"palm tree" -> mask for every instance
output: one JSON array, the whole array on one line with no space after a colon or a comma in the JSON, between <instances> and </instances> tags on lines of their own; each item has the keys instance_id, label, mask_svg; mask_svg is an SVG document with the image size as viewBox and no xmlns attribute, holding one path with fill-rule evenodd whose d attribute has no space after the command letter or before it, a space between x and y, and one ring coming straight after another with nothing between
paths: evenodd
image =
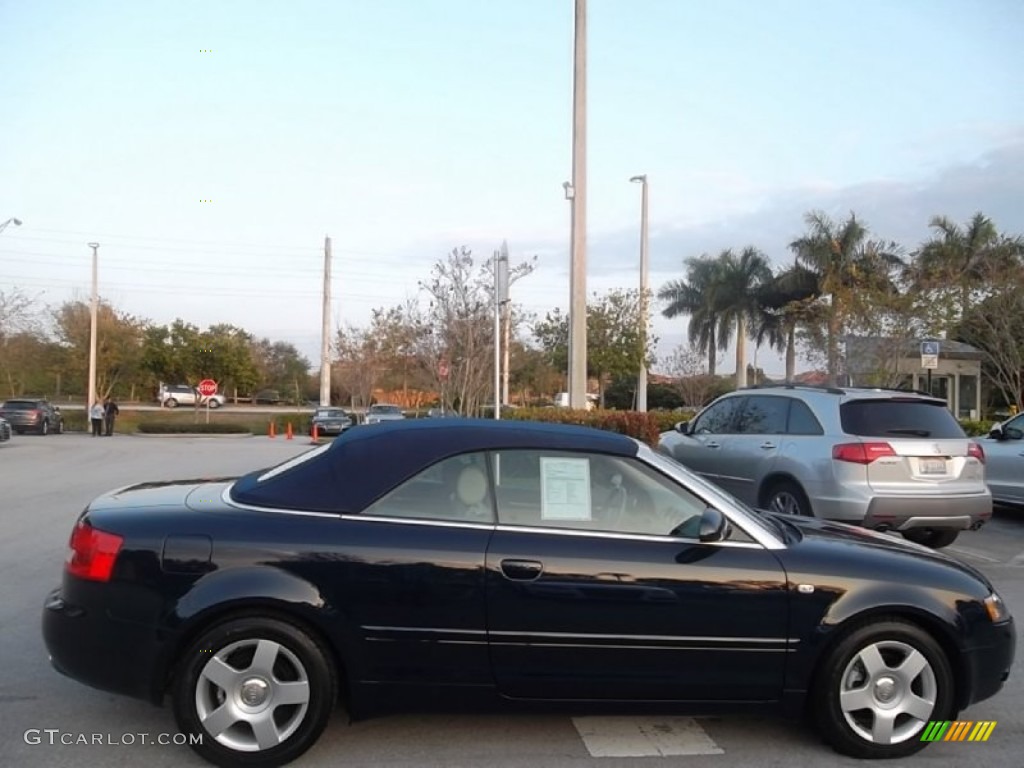
<instances>
[{"instance_id":1,"label":"palm tree","mask_svg":"<svg viewBox=\"0 0 1024 768\"><path fill-rule=\"evenodd\" d=\"M892 269L903 264L902 260L880 242L868 240L868 230L852 212L847 220L836 223L821 211L813 211L804 216L809 232L791 243L790 248L794 251L797 265L806 269L816 276L819 296L827 296L826 319L827 371L830 385L836 385L839 365L839 341L845 325L848 306L858 291L880 287L890 291L894 288L890 275Z\"/></svg>"},{"instance_id":2,"label":"palm tree","mask_svg":"<svg viewBox=\"0 0 1024 768\"><path fill-rule=\"evenodd\" d=\"M986 283L991 275L1013 264L1024 252L1024 239L1001 236L991 220L978 211L963 229L946 216L934 216L928 225L937 231L919 250L914 268L914 282L918 288L931 288L939 286L953 287L959 290L959 318L965 317L971 308L973 290Z\"/></svg>"},{"instance_id":3,"label":"palm tree","mask_svg":"<svg viewBox=\"0 0 1024 768\"><path fill-rule=\"evenodd\" d=\"M796 340L796 329L801 322L811 320L818 314L816 300L820 297L817 276L809 270L794 263L777 274L758 291L757 300L759 311L753 331L758 344L766 343L771 347L785 352L786 376L787 383L793 381L795 374Z\"/></svg>"},{"instance_id":4,"label":"palm tree","mask_svg":"<svg viewBox=\"0 0 1024 768\"><path fill-rule=\"evenodd\" d=\"M746 387L746 342L749 332L757 322L760 308L758 294L762 287L771 281L772 275L768 261L764 254L752 246L748 246L737 256L730 250L721 251L718 258L719 263L717 301L720 314L720 329L719 340L726 346L731 340L732 328L736 333L736 388Z\"/></svg>"},{"instance_id":5,"label":"palm tree","mask_svg":"<svg viewBox=\"0 0 1024 768\"><path fill-rule=\"evenodd\" d=\"M700 353L708 355L708 370L711 377L715 376L719 336L722 326L717 298L720 266L719 262L705 254L700 257L691 257L684 262L686 269L686 279L673 280L665 284L658 292L658 299L669 302L662 313L665 318L674 318L681 315L689 315L688 336L690 343L695 345Z\"/></svg>"}]
</instances>

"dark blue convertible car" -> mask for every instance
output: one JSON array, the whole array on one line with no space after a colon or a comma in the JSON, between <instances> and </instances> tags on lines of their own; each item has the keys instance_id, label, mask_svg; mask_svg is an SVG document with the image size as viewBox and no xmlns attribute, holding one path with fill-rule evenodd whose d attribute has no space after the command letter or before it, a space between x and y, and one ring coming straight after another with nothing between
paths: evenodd
<instances>
[{"instance_id":1,"label":"dark blue convertible car","mask_svg":"<svg viewBox=\"0 0 1024 768\"><path fill-rule=\"evenodd\" d=\"M915 753L928 720L953 720L961 710L1000 691L1012 665L1015 625L986 577L950 557L889 536L839 524L756 512L634 439L589 429L528 423L438 419L388 423L353 431L279 466L230 480L144 483L108 493L92 502L75 524L62 585L47 598L43 613L44 639L57 669L89 685L161 703L169 696L181 731L203 736L196 750L218 765L277 765L293 760L317 741L340 695L353 712L368 712L379 699L436 704L444 697L502 702L572 702L573 706L657 704L692 713L737 710L810 714L835 750L866 759Z\"/></svg>"}]
</instances>

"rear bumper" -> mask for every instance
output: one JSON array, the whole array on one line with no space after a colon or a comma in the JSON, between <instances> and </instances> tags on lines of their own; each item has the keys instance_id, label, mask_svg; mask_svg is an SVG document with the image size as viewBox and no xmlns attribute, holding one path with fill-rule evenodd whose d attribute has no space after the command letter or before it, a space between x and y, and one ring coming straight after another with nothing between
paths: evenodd
<instances>
[{"instance_id":1,"label":"rear bumper","mask_svg":"<svg viewBox=\"0 0 1024 768\"><path fill-rule=\"evenodd\" d=\"M931 498L919 496L905 497L877 496L869 503L862 525L870 528L887 527L902 531L917 528L942 528L959 530L977 527L991 519L993 511L992 497L988 492L981 494L944 496Z\"/></svg>"},{"instance_id":2,"label":"rear bumper","mask_svg":"<svg viewBox=\"0 0 1024 768\"><path fill-rule=\"evenodd\" d=\"M42 632L51 663L56 670L69 677L92 687L158 703L162 697L162 688L153 677L158 666L158 650L160 646L155 629L140 624L110 618L105 612L67 602L60 589L55 589L47 597L43 607Z\"/></svg>"}]
</instances>

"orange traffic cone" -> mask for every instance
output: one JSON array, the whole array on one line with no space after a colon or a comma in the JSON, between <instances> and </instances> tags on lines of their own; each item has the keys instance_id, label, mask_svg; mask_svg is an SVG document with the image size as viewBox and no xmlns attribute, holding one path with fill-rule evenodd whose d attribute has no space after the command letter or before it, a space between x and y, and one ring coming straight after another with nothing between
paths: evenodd
<instances>
[{"instance_id":1,"label":"orange traffic cone","mask_svg":"<svg viewBox=\"0 0 1024 768\"><path fill-rule=\"evenodd\" d=\"M293 431L291 422L288 422L286 429L286 440L293 440Z\"/></svg>"},{"instance_id":2,"label":"orange traffic cone","mask_svg":"<svg viewBox=\"0 0 1024 768\"><path fill-rule=\"evenodd\" d=\"M315 445L319 445L318 425L314 422L312 429L312 435L311 444Z\"/></svg>"},{"instance_id":3,"label":"orange traffic cone","mask_svg":"<svg viewBox=\"0 0 1024 768\"><path fill-rule=\"evenodd\" d=\"M268 437L272 438L276 438L276 425L274 421L270 421L268 431Z\"/></svg>"}]
</instances>

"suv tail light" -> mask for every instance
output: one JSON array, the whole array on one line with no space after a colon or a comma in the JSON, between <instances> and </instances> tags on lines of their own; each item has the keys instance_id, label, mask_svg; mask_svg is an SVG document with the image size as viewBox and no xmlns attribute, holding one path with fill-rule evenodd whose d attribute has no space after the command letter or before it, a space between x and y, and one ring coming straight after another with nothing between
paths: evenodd
<instances>
[{"instance_id":1,"label":"suv tail light","mask_svg":"<svg viewBox=\"0 0 1024 768\"><path fill-rule=\"evenodd\" d=\"M123 542L123 537L95 529L87 521L81 520L75 526L70 539L70 550L66 562L66 569L69 574L88 580L104 582L109 581L118 554Z\"/></svg>"},{"instance_id":2,"label":"suv tail light","mask_svg":"<svg viewBox=\"0 0 1024 768\"><path fill-rule=\"evenodd\" d=\"M832 458L835 460L867 465L879 458L885 456L896 456L895 452L887 442L858 442L835 445L832 450Z\"/></svg>"},{"instance_id":3,"label":"suv tail light","mask_svg":"<svg viewBox=\"0 0 1024 768\"><path fill-rule=\"evenodd\" d=\"M978 459L978 462L985 463L985 454L983 448L980 444L973 441L970 441L968 445L968 456Z\"/></svg>"}]
</instances>

